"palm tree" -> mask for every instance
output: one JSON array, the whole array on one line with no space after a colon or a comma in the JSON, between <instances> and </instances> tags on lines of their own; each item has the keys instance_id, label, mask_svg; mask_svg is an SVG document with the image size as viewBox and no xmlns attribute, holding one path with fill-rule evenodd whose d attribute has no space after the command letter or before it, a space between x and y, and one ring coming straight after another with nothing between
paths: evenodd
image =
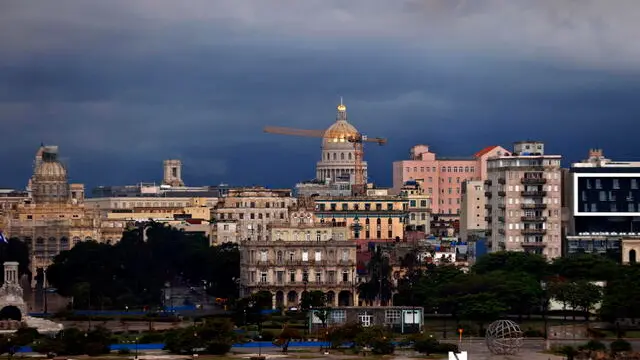
<instances>
[{"instance_id":1,"label":"palm tree","mask_svg":"<svg viewBox=\"0 0 640 360\"><path fill-rule=\"evenodd\" d=\"M392 268L389 261L389 257L384 255L378 246L367 265L368 275L368 281L360 284L358 287L358 291L361 299L363 299L367 304L372 305L377 299L380 305L384 303L389 303L392 297L394 287L391 278Z\"/></svg>"}]
</instances>

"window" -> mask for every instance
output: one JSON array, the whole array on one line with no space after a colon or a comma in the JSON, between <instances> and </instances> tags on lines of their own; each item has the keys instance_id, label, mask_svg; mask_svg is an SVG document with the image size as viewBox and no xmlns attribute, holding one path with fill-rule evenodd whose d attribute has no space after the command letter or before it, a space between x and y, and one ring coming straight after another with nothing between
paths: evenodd
<instances>
[{"instance_id":1,"label":"window","mask_svg":"<svg viewBox=\"0 0 640 360\"><path fill-rule=\"evenodd\" d=\"M349 280L349 272L346 270L345 269L342 273L342 281L344 282L348 282Z\"/></svg>"},{"instance_id":2,"label":"window","mask_svg":"<svg viewBox=\"0 0 640 360\"><path fill-rule=\"evenodd\" d=\"M303 271L302 276L302 281L304 282L308 282L309 280L308 271L304 270L306 271Z\"/></svg>"},{"instance_id":3,"label":"window","mask_svg":"<svg viewBox=\"0 0 640 360\"><path fill-rule=\"evenodd\" d=\"M277 271L276 274L276 280L278 284L282 284L284 281L284 271Z\"/></svg>"},{"instance_id":4,"label":"window","mask_svg":"<svg viewBox=\"0 0 640 360\"><path fill-rule=\"evenodd\" d=\"M321 271L322 270L316 270L315 273L315 281L316 283L320 283L322 282Z\"/></svg>"},{"instance_id":5,"label":"window","mask_svg":"<svg viewBox=\"0 0 640 360\"><path fill-rule=\"evenodd\" d=\"M267 272L261 272L260 275L260 282L263 283L267 283Z\"/></svg>"},{"instance_id":6,"label":"window","mask_svg":"<svg viewBox=\"0 0 640 360\"><path fill-rule=\"evenodd\" d=\"M278 263L282 263L283 261L283 255L282 251L278 251L277 254L277 261Z\"/></svg>"},{"instance_id":7,"label":"window","mask_svg":"<svg viewBox=\"0 0 640 360\"><path fill-rule=\"evenodd\" d=\"M295 283L296 274L295 271L290 271L289 274L289 280L291 283Z\"/></svg>"},{"instance_id":8,"label":"window","mask_svg":"<svg viewBox=\"0 0 640 360\"><path fill-rule=\"evenodd\" d=\"M349 250L342 250L342 261L348 261L349 259Z\"/></svg>"},{"instance_id":9,"label":"window","mask_svg":"<svg viewBox=\"0 0 640 360\"><path fill-rule=\"evenodd\" d=\"M321 261L322 259L322 255L321 251L317 250L315 252L315 261Z\"/></svg>"},{"instance_id":10,"label":"window","mask_svg":"<svg viewBox=\"0 0 640 360\"><path fill-rule=\"evenodd\" d=\"M359 319L360 322L363 327L370 327L372 324L372 320L373 316L370 314L366 312L365 312L358 315Z\"/></svg>"},{"instance_id":11,"label":"window","mask_svg":"<svg viewBox=\"0 0 640 360\"><path fill-rule=\"evenodd\" d=\"M264 262L268 261L267 260L268 255L266 250L262 250L260 253L260 261Z\"/></svg>"},{"instance_id":12,"label":"window","mask_svg":"<svg viewBox=\"0 0 640 360\"><path fill-rule=\"evenodd\" d=\"M619 179L613 179L613 185L612 183L613 189L620 189Z\"/></svg>"},{"instance_id":13,"label":"window","mask_svg":"<svg viewBox=\"0 0 640 360\"><path fill-rule=\"evenodd\" d=\"M385 313L385 324L400 324L401 322L401 310L397 310L393 309L394 310L386 310Z\"/></svg>"},{"instance_id":14,"label":"window","mask_svg":"<svg viewBox=\"0 0 640 360\"><path fill-rule=\"evenodd\" d=\"M307 250L303 250L302 253L302 261L309 261L309 256L307 255L309 255Z\"/></svg>"}]
</instances>

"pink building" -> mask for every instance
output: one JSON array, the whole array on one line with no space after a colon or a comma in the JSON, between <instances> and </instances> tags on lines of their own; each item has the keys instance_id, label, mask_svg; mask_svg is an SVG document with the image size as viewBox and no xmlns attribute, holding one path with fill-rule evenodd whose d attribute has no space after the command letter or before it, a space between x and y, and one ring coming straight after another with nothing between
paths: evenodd
<instances>
[{"instance_id":1,"label":"pink building","mask_svg":"<svg viewBox=\"0 0 640 360\"><path fill-rule=\"evenodd\" d=\"M504 155L510 152L500 146L489 146L479 151L469 158L455 158L437 157L435 153L431 152L427 145L416 145L411 149L410 159L393 162L393 189L396 194L406 181L413 180L421 183L427 194L431 196L432 214L455 215L460 213L462 183L466 180L484 180L487 176L487 158Z\"/></svg>"}]
</instances>

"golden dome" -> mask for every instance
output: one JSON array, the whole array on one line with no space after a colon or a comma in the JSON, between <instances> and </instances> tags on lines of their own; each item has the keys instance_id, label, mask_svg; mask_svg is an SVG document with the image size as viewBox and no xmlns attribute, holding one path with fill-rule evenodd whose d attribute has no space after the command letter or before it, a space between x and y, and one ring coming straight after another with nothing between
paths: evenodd
<instances>
[{"instance_id":1,"label":"golden dome","mask_svg":"<svg viewBox=\"0 0 640 360\"><path fill-rule=\"evenodd\" d=\"M35 170L34 174L37 179L42 180L59 180L66 179L67 174L66 170L62 164L58 161L42 161Z\"/></svg>"},{"instance_id":2,"label":"golden dome","mask_svg":"<svg viewBox=\"0 0 640 360\"><path fill-rule=\"evenodd\" d=\"M359 133L356 128L347 121L346 106L341 102L337 107L337 113L336 122L327 129L324 134L325 142L330 143L347 143L349 139L357 137Z\"/></svg>"}]
</instances>

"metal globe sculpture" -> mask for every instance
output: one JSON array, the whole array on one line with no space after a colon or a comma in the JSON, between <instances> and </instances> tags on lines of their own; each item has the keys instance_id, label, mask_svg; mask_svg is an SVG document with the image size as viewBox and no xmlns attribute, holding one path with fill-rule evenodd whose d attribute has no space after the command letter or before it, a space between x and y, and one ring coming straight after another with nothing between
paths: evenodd
<instances>
[{"instance_id":1,"label":"metal globe sculpture","mask_svg":"<svg viewBox=\"0 0 640 360\"><path fill-rule=\"evenodd\" d=\"M523 343L523 334L518 324L510 320L497 320L488 326L485 337L486 344L490 352L495 355L514 355L518 353Z\"/></svg>"}]
</instances>

